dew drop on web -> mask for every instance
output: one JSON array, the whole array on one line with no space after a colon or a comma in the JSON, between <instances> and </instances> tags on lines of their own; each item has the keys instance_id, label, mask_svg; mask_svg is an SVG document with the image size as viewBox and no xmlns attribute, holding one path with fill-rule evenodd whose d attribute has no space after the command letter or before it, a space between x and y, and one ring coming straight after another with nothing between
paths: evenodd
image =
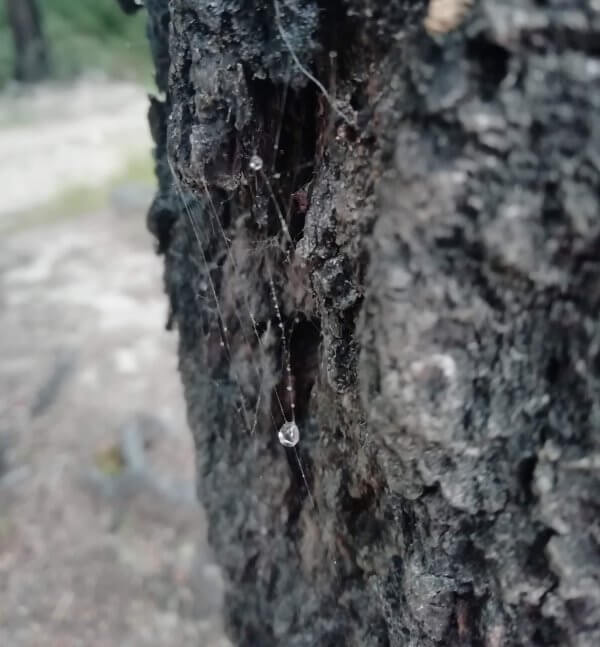
<instances>
[{"instance_id":1,"label":"dew drop on web","mask_svg":"<svg viewBox=\"0 0 600 647\"><path fill-rule=\"evenodd\" d=\"M293 447L297 445L299 441L299 431L298 427L295 422L285 422L280 429L278 433L278 437L281 444L286 447Z\"/></svg>"},{"instance_id":2,"label":"dew drop on web","mask_svg":"<svg viewBox=\"0 0 600 647\"><path fill-rule=\"evenodd\" d=\"M250 159L249 166L251 170L257 172L263 169L263 161L261 157L257 155L253 155Z\"/></svg>"}]
</instances>

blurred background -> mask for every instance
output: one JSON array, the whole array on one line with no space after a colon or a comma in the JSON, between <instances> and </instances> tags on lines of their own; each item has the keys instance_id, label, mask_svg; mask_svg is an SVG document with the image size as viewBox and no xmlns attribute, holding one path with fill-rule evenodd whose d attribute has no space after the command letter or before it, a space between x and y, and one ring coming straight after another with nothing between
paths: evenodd
<instances>
[{"instance_id":1,"label":"blurred background","mask_svg":"<svg viewBox=\"0 0 600 647\"><path fill-rule=\"evenodd\" d=\"M153 242L145 227L145 214L154 193L151 142L146 119L148 92L154 92L143 10L127 17L114 0L0 0L0 646L228 646L221 629L222 581L206 543L203 513L195 501L193 452L177 370L176 333L166 333L167 302L162 290L162 261L153 253Z\"/></svg>"}]
</instances>

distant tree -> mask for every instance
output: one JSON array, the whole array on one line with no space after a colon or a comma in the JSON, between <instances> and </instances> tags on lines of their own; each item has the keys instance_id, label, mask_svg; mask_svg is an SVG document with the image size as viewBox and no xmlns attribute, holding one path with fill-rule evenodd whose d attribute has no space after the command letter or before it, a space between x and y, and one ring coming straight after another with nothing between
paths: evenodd
<instances>
[{"instance_id":1,"label":"distant tree","mask_svg":"<svg viewBox=\"0 0 600 647\"><path fill-rule=\"evenodd\" d=\"M117 2L125 13L132 14L143 7L143 2L140 0L117 0Z\"/></svg>"},{"instance_id":2,"label":"distant tree","mask_svg":"<svg viewBox=\"0 0 600 647\"><path fill-rule=\"evenodd\" d=\"M43 32L42 16L37 0L5 0L7 17L13 36L15 51L15 63L14 78L19 81L26 82L33 82L38 81L48 76L50 69L48 44Z\"/></svg>"}]
</instances>

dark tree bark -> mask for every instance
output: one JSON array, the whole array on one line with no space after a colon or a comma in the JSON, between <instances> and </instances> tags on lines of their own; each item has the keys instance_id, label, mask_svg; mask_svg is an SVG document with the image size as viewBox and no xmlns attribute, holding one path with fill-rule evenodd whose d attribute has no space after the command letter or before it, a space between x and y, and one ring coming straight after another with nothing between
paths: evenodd
<instances>
[{"instance_id":1,"label":"dark tree bark","mask_svg":"<svg viewBox=\"0 0 600 647\"><path fill-rule=\"evenodd\" d=\"M170 0L147 0L158 82L167 100L153 100L150 112L160 189L147 220L166 262L165 283L180 338L180 366L197 454L199 493L210 519L210 538L229 582L225 613L232 638L239 646L313 646L562 645L590 647L600 644L600 228L598 191L600 187L600 12L594 0L480 0L451 33L432 37L422 27L427 8L422 0L235 0ZM301 439L298 451L310 489L309 497L294 452L278 444L277 427L292 415L283 365L288 346ZM275 286L288 343L280 337L271 285ZM170 163L183 189L187 211L171 176ZM321 89L300 70L299 63L324 84ZM282 228L275 200L279 201L290 237Z\"/></svg>"},{"instance_id":2,"label":"dark tree bark","mask_svg":"<svg viewBox=\"0 0 600 647\"><path fill-rule=\"evenodd\" d=\"M37 0L6 0L6 9L8 21L13 37L15 52L15 65L14 76L17 81L24 82L37 82L47 77L50 71L49 62L49 48L43 30L42 16L38 5Z\"/></svg>"}]
</instances>

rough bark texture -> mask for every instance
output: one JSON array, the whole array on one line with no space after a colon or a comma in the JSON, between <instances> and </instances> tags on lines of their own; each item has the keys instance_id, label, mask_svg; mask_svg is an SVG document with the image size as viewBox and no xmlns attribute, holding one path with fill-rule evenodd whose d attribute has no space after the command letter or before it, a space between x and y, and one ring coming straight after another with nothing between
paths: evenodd
<instances>
[{"instance_id":1,"label":"rough bark texture","mask_svg":"<svg viewBox=\"0 0 600 647\"><path fill-rule=\"evenodd\" d=\"M600 170L600 7L595 0L480 0L455 32L432 39L422 27L426 6L421 0L170 0L146 0L160 87L167 95L150 108L160 189L148 219L166 261L165 281L180 339L180 365L197 452L199 491L210 521L210 537L228 580L227 621L232 638L240 646L595 645L600 644L600 341L599 190ZM301 437L299 454L315 505L307 494L294 452L278 445L277 428L292 413L282 364L283 346L268 278L273 278L289 348ZM289 47L334 97L337 111L294 62ZM167 160L167 148L189 209L184 211ZM272 195L281 204L293 244L282 231ZM249 168L254 153L264 160L262 172ZM250 312L264 343L257 343Z\"/></svg>"}]
</instances>

